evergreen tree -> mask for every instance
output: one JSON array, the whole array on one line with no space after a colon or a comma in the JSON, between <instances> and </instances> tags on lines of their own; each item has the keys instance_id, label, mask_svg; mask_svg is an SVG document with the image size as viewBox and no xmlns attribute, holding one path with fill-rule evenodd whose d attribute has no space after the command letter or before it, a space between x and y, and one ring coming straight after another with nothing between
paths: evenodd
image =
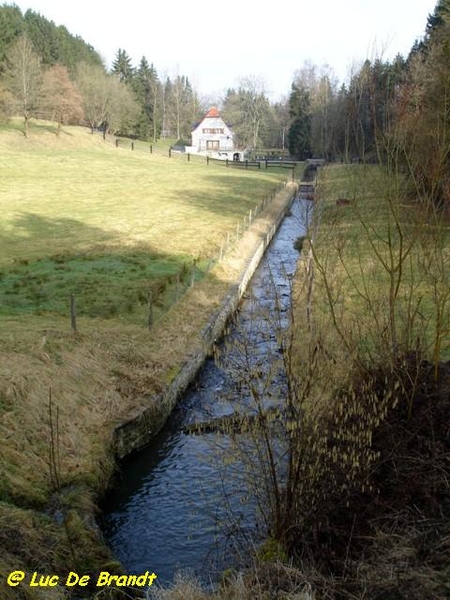
<instances>
[{"instance_id":1,"label":"evergreen tree","mask_svg":"<svg viewBox=\"0 0 450 600\"><path fill-rule=\"evenodd\" d=\"M428 37L438 28L443 25L446 19L450 17L450 0L439 0L437 4L433 13L428 16L426 28L426 33Z\"/></svg>"},{"instance_id":2,"label":"evergreen tree","mask_svg":"<svg viewBox=\"0 0 450 600\"><path fill-rule=\"evenodd\" d=\"M29 10L23 15L17 6L1 5L0 10L0 72L4 70L6 65L6 54L22 33L26 33L34 51L39 57L44 67L60 64L68 68L70 73L74 74L77 63L84 62L103 66L102 59L92 46L86 43L78 36L72 36L64 26L57 27L54 23L36 12Z\"/></svg>"},{"instance_id":3,"label":"evergreen tree","mask_svg":"<svg viewBox=\"0 0 450 600\"><path fill-rule=\"evenodd\" d=\"M44 66L50 66L54 65L58 62L60 57L59 52L59 40L57 30L55 24L49 21L29 8L24 15L25 27L26 33L32 44L35 51L39 56Z\"/></svg>"},{"instance_id":4,"label":"evergreen tree","mask_svg":"<svg viewBox=\"0 0 450 600\"><path fill-rule=\"evenodd\" d=\"M150 65L145 57L142 58L133 80L133 86L136 93L137 100L141 107L140 115L135 130L137 136L142 139L148 139L152 138L155 142L158 137L161 129L159 103L160 95L160 84L156 70L153 65Z\"/></svg>"},{"instance_id":5,"label":"evergreen tree","mask_svg":"<svg viewBox=\"0 0 450 600\"><path fill-rule=\"evenodd\" d=\"M9 49L24 31L24 20L20 8L14 5L10 6L5 4L0 7L0 72L4 70L5 66L6 57Z\"/></svg>"},{"instance_id":6,"label":"evergreen tree","mask_svg":"<svg viewBox=\"0 0 450 600\"><path fill-rule=\"evenodd\" d=\"M308 91L302 85L293 83L292 90L289 101L290 113L292 121L288 134L288 146L291 155L303 160L311 156L311 147L310 143L311 127L310 104Z\"/></svg>"},{"instance_id":7,"label":"evergreen tree","mask_svg":"<svg viewBox=\"0 0 450 600\"><path fill-rule=\"evenodd\" d=\"M103 62L100 56L93 47L85 42L81 37L71 35L65 26L57 26L59 53L58 63L68 68L70 75L74 76L76 72L76 68L79 63L92 64L100 67L105 70Z\"/></svg>"},{"instance_id":8,"label":"evergreen tree","mask_svg":"<svg viewBox=\"0 0 450 600\"><path fill-rule=\"evenodd\" d=\"M134 68L133 70L131 59L125 50L119 48L112 66L112 73L118 77L120 82L131 83L134 75Z\"/></svg>"}]
</instances>

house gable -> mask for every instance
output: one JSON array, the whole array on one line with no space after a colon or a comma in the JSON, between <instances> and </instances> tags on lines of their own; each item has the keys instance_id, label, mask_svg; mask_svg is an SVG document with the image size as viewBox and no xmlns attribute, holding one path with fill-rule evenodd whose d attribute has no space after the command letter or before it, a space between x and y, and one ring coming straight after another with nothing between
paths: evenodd
<instances>
[{"instance_id":1,"label":"house gable","mask_svg":"<svg viewBox=\"0 0 450 600\"><path fill-rule=\"evenodd\" d=\"M192 132L192 146L197 152L208 151L231 151L234 149L233 134L229 126L223 120L220 116L218 109L213 106L208 112L200 123L196 126Z\"/></svg>"}]
</instances>

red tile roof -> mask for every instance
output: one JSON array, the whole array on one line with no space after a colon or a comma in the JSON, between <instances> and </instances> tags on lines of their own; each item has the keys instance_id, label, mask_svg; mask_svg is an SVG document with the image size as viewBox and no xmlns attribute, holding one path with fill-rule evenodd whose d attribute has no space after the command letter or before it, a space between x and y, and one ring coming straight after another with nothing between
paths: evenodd
<instances>
[{"instance_id":1,"label":"red tile roof","mask_svg":"<svg viewBox=\"0 0 450 600\"><path fill-rule=\"evenodd\" d=\"M216 107L211 107L210 109L205 116L205 118L211 117L215 118L220 116L219 113L218 108Z\"/></svg>"}]
</instances>

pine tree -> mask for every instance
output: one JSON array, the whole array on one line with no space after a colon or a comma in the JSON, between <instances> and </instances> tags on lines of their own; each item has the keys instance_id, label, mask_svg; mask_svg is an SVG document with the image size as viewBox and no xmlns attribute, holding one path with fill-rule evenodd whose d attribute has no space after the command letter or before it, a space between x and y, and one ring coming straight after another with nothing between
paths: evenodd
<instances>
[{"instance_id":1,"label":"pine tree","mask_svg":"<svg viewBox=\"0 0 450 600\"><path fill-rule=\"evenodd\" d=\"M125 50L119 48L112 66L112 74L116 75L121 82L129 83L132 81L134 74L134 68L133 70L131 59Z\"/></svg>"},{"instance_id":2,"label":"pine tree","mask_svg":"<svg viewBox=\"0 0 450 600\"><path fill-rule=\"evenodd\" d=\"M427 36L431 36L434 30L435 30L444 24L445 20L450 18L450 0L439 0L437 4L433 13L428 16L426 28L426 32Z\"/></svg>"},{"instance_id":3,"label":"pine tree","mask_svg":"<svg viewBox=\"0 0 450 600\"><path fill-rule=\"evenodd\" d=\"M56 27L54 23L49 21L38 13L28 9L24 16L26 33L32 44L35 51L39 56L44 66L54 66L59 60L59 41Z\"/></svg>"},{"instance_id":4,"label":"pine tree","mask_svg":"<svg viewBox=\"0 0 450 600\"><path fill-rule=\"evenodd\" d=\"M293 83L292 90L289 101L291 118L293 119L288 133L288 146L291 155L303 160L311 156L311 147L310 143L311 127L310 105L308 92L303 85Z\"/></svg>"},{"instance_id":5,"label":"pine tree","mask_svg":"<svg viewBox=\"0 0 450 600\"><path fill-rule=\"evenodd\" d=\"M13 6L4 5L0 7L0 72L4 70L7 53L9 49L24 31L24 23L23 16L19 7L12 5Z\"/></svg>"},{"instance_id":6,"label":"pine tree","mask_svg":"<svg viewBox=\"0 0 450 600\"><path fill-rule=\"evenodd\" d=\"M133 79L133 85L136 95L137 100L141 107L141 113L136 128L136 134L142 139L148 139L152 138L155 142L160 132L159 106L160 90L160 84L156 70L153 65L149 65L146 57L142 57L141 61Z\"/></svg>"}]
</instances>

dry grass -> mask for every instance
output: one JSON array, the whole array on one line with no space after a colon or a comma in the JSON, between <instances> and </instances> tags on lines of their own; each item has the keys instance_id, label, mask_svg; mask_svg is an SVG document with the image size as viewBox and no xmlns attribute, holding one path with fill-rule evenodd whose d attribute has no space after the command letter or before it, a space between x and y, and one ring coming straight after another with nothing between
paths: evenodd
<instances>
[{"instance_id":1,"label":"dry grass","mask_svg":"<svg viewBox=\"0 0 450 600\"><path fill-rule=\"evenodd\" d=\"M306 578L299 570L280 563L266 563L259 566L255 566L244 573L235 573L229 574L214 592L206 592L200 583L194 579L190 579L185 576L177 576L172 586L162 589L155 588L150 590L150 600L316 600L316 596Z\"/></svg>"},{"instance_id":2,"label":"dry grass","mask_svg":"<svg viewBox=\"0 0 450 600\"><path fill-rule=\"evenodd\" d=\"M69 319L53 314L30 314L24 317L3 316L0 338L0 523L8 523L0 535L1 573L20 568L64 572L77 562L81 572L112 559L96 537L89 495L103 493L114 468L110 447L114 426L153 403L155 395L170 383L185 359L203 343L199 334L243 269L248 256L260 242L260 236L292 191L282 192L225 260L187 292L183 299L158 320L151 331L119 318L105 320L79 316L77 335L70 331ZM116 148L79 130L67 128L59 141L49 129L35 133L26 141L12 131L0 132L5 177L0 184L3 212L1 217L4 234L0 238L1 262L5 270L16 260L32 261L53 253L64 256L75 251L91 253L138 245L175 254L186 252L191 256L205 253L242 216L261 199L258 195L276 182L272 176L246 174L171 160L162 155L140 155ZM16 531L22 542L10 544L12 530ZM4 598L12 598L17 589L7 588ZM62 598L66 591L60 587L51 593ZM23 588L29 597L40 597L39 593Z\"/></svg>"},{"instance_id":3,"label":"dry grass","mask_svg":"<svg viewBox=\"0 0 450 600\"><path fill-rule=\"evenodd\" d=\"M444 290L448 288L448 225L439 230L436 215L430 212L431 224L423 220L427 213L417 210L413 220L410 203L402 203L401 181L387 182L379 167L331 167L320 184L319 225L314 241L314 276L312 318L308 323L305 307L308 296L308 271L300 270L295 286L293 369L302 409L313 424L300 441L299 452L303 452L302 473L310 474L305 491L302 486L298 501L298 523L291 525L292 552L314 566L309 579L322 598L373 598L444 599L449 593L448 519L450 506L449 467L449 389L448 346L442 344L437 355L432 338L440 328L443 335L448 322L449 298ZM400 256L398 228L389 240L387 219L397 207L404 244L412 243L393 306L396 328L395 335L391 328L389 276L383 262L391 251L394 258ZM429 268L423 268L423 256L428 253L441 265L433 286ZM444 320L440 320L434 295L441 295ZM335 205L338 198L351 199L350 204Z\"/></svg>"},{"instance_id":4,"label":"dry grass","mask_svg":"<svg viewBox=\"0 0 450 600\"><path fill-rule=\"evenodd\" d=\"M227 586L209 595L194 582L179 581L174 588L155 592L155 598L169 600L187 597L195 600L237 598L316 598L322 600L364 600L373 599L443 600L448 597L450 576L449 512L450 508L449 465L450 365L439 361L437 371L415 345L408 354L393 353L389 343L376 337L386 328L386 295L377 272L379 262L362 242L361 213L355 215L352 205L335 206L336 197L347 197L349 189L358 190L359 208L372 225L382 231L385 215L375 192L383 182L383 173L371 168L366 179L357 174L348 180L342 167L333 171L322 200L325 204L317 239L316 256L323 266L315 282L314 320L310 329L306 318L307 278L302 270L295 284L295 305L291 354L293 375L291 394L295 394L298 421L283 429L282 437L298 443L291 455L299 473L296 502L284 540L297 567L265 565L230 579ZM351 286L368 281L372 314L364 314L361 296ZM428 282L422 279L417 286L405 285L413 293L431 292ZM339 254L344 237L351 241L348 252ZM327 299L326 286L332 287L329 296L333 302L334 318ZM408 276L420 277L416 268Z\"/></svg>"},{"instance_id":5,"label":"dry grass","mask_svg":"<svg viewBox=\"0 0 450 600\"><path fill-rule=\"evenodd\" d=\"M0 426L4 443L0 450L5 466L1 485L2 497L21 503L45 503L50 486L48 456L50 435L49 396L50 389L54 406L59 408L59 436L62 484L77 481L96 482L97 489L101 490L111 471L104 462L112 427L126 417L130 417L152 402L152 397L166 386L189 354L195 352L203 342L199 333L206 325L211 314L217 310L231 285L236 282L245 266L247 258L260 242L262 233L268 228L272 218L268 211L243 238L238 248L206 277L187 292L183 300L162 317L150 332L144 328L107 321L79 320L79 333L75 335L69 330L68 321L60 318L34 317L25 320L3 319L3 334L0 338L0 354L2 369L0 388L2 415ZM281 194L270 210L276 215L290 191ZM23 454L33 455L27 469L23 463Z\"/></svg>"}]
</instances>

